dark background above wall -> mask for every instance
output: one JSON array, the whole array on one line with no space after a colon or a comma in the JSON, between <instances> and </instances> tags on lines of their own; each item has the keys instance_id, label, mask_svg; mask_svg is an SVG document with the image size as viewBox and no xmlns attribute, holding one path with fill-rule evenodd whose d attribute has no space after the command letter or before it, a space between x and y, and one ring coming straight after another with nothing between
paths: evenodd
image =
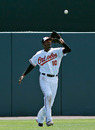
<instances>
[{"instance_id":1,"label":"dark background above wall","mask_svg":"<svg viewBox=\"0 0 95 130\"><path fill-rule=\"evenodd\" d=\"M23 0L15 0L17 1L9 0L1 0L0 3L0 31L51 31L53 30L67 32L84 32L95 31L95 0L27 0L29 1ZM62 12L66 9L68 9L69 13L66 15Z\"/></svg>"}]
</instances>

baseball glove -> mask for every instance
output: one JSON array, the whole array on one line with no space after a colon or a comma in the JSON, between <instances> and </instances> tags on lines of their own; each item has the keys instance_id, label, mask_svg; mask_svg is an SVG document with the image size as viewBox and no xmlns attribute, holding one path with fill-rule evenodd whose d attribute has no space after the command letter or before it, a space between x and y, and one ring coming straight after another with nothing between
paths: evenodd
<instances>
[{"instance_id":1,"label":"baseball glove","mask_svg":"<svg viewBox=\"0 0 95 130\"><path fill-rule=\"evenodd\" d=\"M55 43L60 43L58 44L64 43L64 41L59 34L55 31L53 31L50 36L52 38L52 42Z\"/></svg>"},{"instance_id":2,"label":"baseball glove","mask_svg":"<svg viewBox=\"0 0 95 130\"><path fill-rule=\"evenodd\" d=\"M55 31L52 32L50 37L53 38L61 39L60 38L62 37Z\"/></svg>"}]
</instances>

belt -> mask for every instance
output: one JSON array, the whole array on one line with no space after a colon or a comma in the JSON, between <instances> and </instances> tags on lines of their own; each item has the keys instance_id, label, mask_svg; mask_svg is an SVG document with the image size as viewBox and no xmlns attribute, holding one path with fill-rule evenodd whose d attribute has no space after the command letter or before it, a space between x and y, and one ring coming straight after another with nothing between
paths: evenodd
<instances>
[{"instance_id":1,"label":"belt","mask_svg":"<svg viewBox=\"0 0 95 130\"><path fill-rule=\"evenodd\" d=\"M54 77L59 75L54 75L42 73L40 74L45 75L49 77Z\"/></svg>"}]
</instances>

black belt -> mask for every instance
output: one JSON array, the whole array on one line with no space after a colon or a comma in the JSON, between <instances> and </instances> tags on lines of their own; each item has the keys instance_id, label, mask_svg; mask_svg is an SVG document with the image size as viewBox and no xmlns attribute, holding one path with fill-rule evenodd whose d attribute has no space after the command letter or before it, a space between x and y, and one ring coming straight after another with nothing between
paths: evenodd
<instances>
[{"instance_id":1,"label":"black belt","mask_svg":"<svg viewBox=\"0 0 95 130\"><path fill-rule=\"evenodd\" d=\"M59 75L54 75L42 73L40 74L45 75L49 77L54 77Z\"/></svg>"}]
</instances>

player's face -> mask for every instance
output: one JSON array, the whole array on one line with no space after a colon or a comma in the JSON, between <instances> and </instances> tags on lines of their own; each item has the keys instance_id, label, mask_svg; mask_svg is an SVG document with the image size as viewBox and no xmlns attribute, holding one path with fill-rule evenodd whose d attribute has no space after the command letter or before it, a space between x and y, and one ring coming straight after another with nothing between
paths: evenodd
<instances>
[{"instance_id":1,"label":"player's face","mask_svg":"<svg viewBox=\"0 0 95 130\"><path fill-rule=\"evenodd\" d=\"M51 47L51 40L48 40L44 42L43 45L45 50L48 51Z\"/></svg>"}]
</instances>

